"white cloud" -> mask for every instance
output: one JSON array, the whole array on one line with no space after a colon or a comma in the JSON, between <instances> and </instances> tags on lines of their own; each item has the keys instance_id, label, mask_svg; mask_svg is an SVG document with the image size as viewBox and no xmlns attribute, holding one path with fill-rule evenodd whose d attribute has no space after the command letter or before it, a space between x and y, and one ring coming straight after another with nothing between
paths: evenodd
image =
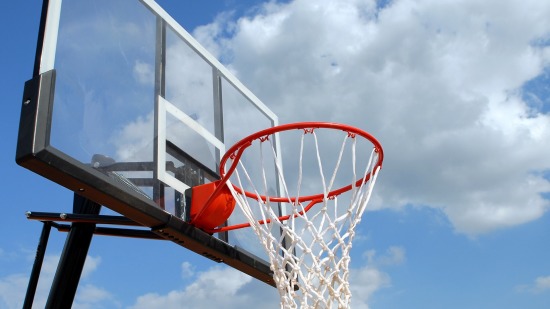
<instances>
[{"instance_id":1,"label":"white cloud","mask_svg":"<svg viewBox=\"0 0 550 309\"><path fill-rule=\"evenodd\" d=\"M207 308L222 307L226 309L239 308L253 304L267 304L263 308L278 308L278 300L276 290L262 283L252 279L251 277L228 267L214 267L206 271L199 273L195 281L181 290L174 290L163 295L156 293L150 293L139 297L134 305L129 308L133 309L146 308L180 308L184 305L189 308ZM269 304L275 304L270 307Z\"/></svg>"},{"instance_id":2,"label":"white cloud","mask_svg":"<svg viewBox=\"0 0 550 309\"><path fill-rule=\"evenodd\" d=\"M0 279L0 304L4 308L21 308L23 304L24 296L23 291L25 291L28 284L28 276L21 274L12 274L14 275L9 275Z\"/></svg>"},{"instance_id":3,"label":"white cloud","mask_svg":"<svg viewBox=\"0 0 550 309\"><path fill-rule=\"evenodd\" d=\"M102 258L98 257L87 256L81 280L81 284L78 288L74 303L74 308L101 308L102 305L111 304L107 307L113 307L116 303L110 294L102 288L85 282L87 277L96 270ZM23 304L29 281L30 271L30 264L28 273L17 273L5 276L0 278L0 307L5 308L21 308ZM60 256L58 255L45 255L36 292L33 303L33 307L38 308L45 306L54 276L56 271ZM22 255L19 253L12 253L12 255ZM32 259L27 260L31 263L35 261Z\"/></svg>"},{"instance_id":4,"label":"white cloud","mask_svg":"<svg viewBox=\"0 0 550 309\"><path fill-rule=\"evenodd\" d=\"M374 293L382 288L388 287L392 284L389 275L371 266L367 266L362 268L350 271L350 287L352 294L351 304L353 308L369 308L368 304Z\"/></svg>"},{"instance_id":5,"label":"white cloud","mask_svg":"<svg viewBox=\"0 0 550 309\"><path fill-rule=\"evenodd\" d=\"M203 272L199 272L195 281L180 290L173 290L164 294L158 293L149 293L138 297L135 304L128 308L134 309L159 307L167 309L176 308L181 308L182 304L190 308L210 308L221 306L226 309L239 308L253 304L262 304L261 308L279 308L279 296L276 289L227 266L221 267L215 266ZM365 253L367 260L364 267L350 269L350 286L352 293L352 307L357 308L368 308L368 303L375 292L391 285L390 276L378 267L382 267L401 264L406 260L404 248L397 246L391 246L384 254L377 256L375 251L369 251ZM183 263L181 268L188 269L190 265Z\"/></svg>"},{"instance_id":6,"label":"white cloud","mask_svg":"<svg viewBox=\"0 0 550 309\"><path fill-rule=\"evenodd\" d=\"M29 281L30 271L30 266L29 268L29 273L16 273L0 278L0 304L4 304L6 308L21 308L23 304ZM44 307L48 294L57 266L59 259L59 255L46 255L44 258L39 280L33 304L36 307ZM21 252L12 252L11 255L21 258ZM33 263L34 259L33 260L29 254L29 259L25 259L26 262Z\"/></svg>"},{"instance_id":7,"label":"white cloud","mask_svg":"<svg viewBox=\"0 0 550 309\"><path fill-rule=\"evenodd\" d=\"M101 262L101 257L99 257L87 256L84 266L82 274L82 278L86 278L98 268Z\"/></svg>"},{"instance_id":8,"label":"white cloud","mask_svg":"<svg viewBox=\"0 0 550 309\"><path fill-rule=\"evenodd\" d=\"M109 305L104 308L121 307L117 302L113 300L113 296L109 292L104 289L91 284L83 284L78 288L73 307L74 308L84 309L89 308L102 308L106 301L109 301Z\"/></svg>"},{"instance_id":9,"label":"white cloud","mask_svg":"<svg viewBox=\"0 0 550 309\"><path fill-rule=\"evenodd\" d=\"M539 292L546 291L550 290L550 276L545 276L547 277L540 277L536 278L534 286L534 289Z\"/></svg>"},{"instance_id":10,"label":"white cloud","mask_svg":"<svg viewBox=\"0 0 550 309\"><path fill-rule=\"evenodd\" d=\"M139 117L133 121L127 124L112 136L111 142L117 145L116 156L116 160L148 160L152 153L153 149L153 141L154 115L152 111L144 117Z\"/></svg>"},{"instance_id":11,"label":"white cloud","mask_svg":"<svg viewBox=\"0 0 550 309\"><path fill-rule=\"evenodd\" d=\"M155 81L154 76L154 70L151 64L145 62L140 60L136 60L133 70L134 76L139 83L147 85L148 85Z\"/></svg>"},{"instance_id":12,"label":"white cloud","mask_svg":"<svg viewBox=\"0 0 550 309\"><path fill-rule=\"evenodd\" d=\"M404 248L399 246L391 246L386 250L385 254L381 255L382 256L377 256L376 250L372 249L364 253L364 257L367 257L367 265L385 266L398 265L404 263L406 260L406 252Z\"/></svg>"},{"instance_id":13,"label":"white cloud","mask_svg":"<svg viewBox=\"0 0 550 309\"><path fill-rule=\"evenodd\" d=\"M550 169L547 156L550 151L550 144L541 142L550 138L550 116L528 106L521 96L521 87L528 81L541 75L550 62L550 47L537 43L550 36L550 22L544 12L550 12L550 3L539 1L480 1L467 0L448 3L426 0L396 0L380 10L373 1L312 1L297 0L286 4L269 3L257 14L244 17L231 24L233 37L207 41L220 43L216 50L222 55L231 55L230 67L262 100L280 116L281 122L306 121L330 121L348 123L370 131L380 139L385 150L385 163L371 204L372 208L388 207L399 208L408 205L435 207L445 212L457 231L473 235L529 222L541 217L550 207L549 201L540 195L550 191L550 182L539 172ZM216 29L225 29L217 24L201 34L217 37Z\"/></svg>"},{"instance_id":14,"label":"white cloud","mask_svg":"<svg viewBox=\"0 0 550 309\"><path fill-rule=\"evenodd\" d=\"M368 250L363 255L366 260L366 265L358 269L354 269L350 270L350 284L353 297L352 298L352 307L363 308L368 308L368 305L371 300L374 293L380 290L391 286L391 277L380 269L383 267L399 265L406 261L406 252L404 248L399 246L391 246L381 255L377 255L376 250Z\"/></svg>"},{"instance_id":15,"label":"white cloud","mask_svg":"<svg viewBox=\"0 0 550 309\"><path fill-rule=\"evenodd\" d=\"M516 289L521 292L541 293L550 291L550 276L540 276L542 277L537 277L532 284L518 286Z\"/></svg>"},{"instance_id":16,"label":"white cloud","mask_svg":"<svg viewBox=\"0 0 550 309\"><path fill-rule=\"evenodd\" d=\"M187 262L183 262L181 266L182 274L182 278L187 278L192 277L195 273L195 268L192 263Z\"/></svg>"}]
</instances>

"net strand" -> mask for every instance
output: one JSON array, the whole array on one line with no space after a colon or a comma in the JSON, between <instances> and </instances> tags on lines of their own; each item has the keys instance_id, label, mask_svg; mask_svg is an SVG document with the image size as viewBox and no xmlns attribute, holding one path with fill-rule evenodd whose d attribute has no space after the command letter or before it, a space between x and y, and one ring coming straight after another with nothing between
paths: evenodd
<instances>
[{"instance_id":1,"label":"net strand","mask_svg":"<svg viewBox=\"0 0 550 309\"><path fill-rule=\"evenodd\" d=\"M354 135L349 134L343 139L331 177L327 184L324 174L320 148L316 132L309 130L303 133L300 139L297 178L296 198L285 202L274 203L269 200L266 166L263 144L269 144L280 186L283 193L290 197L288 184L283 174L283 170L276 153L274 145L270 138L261 141L259 154L260 158L263 195L268 197L263 199L245 165L241 160L233 175L240 188L250 187L254 194L254 198L238 192L229 182L229 187L237 203L268 255L274 279L280 296L281 308L349 308L351 297L349 285L349 268L351 243L355 235L354 231L370 199L379 168L371 170L378 152L373 148L362 175L363 181L357 182L356 140ZM299 198L303 183L304 145L306 135L313 136L316 161L323 189L323 197L321 201L301 202ZM340 168L344 152L350 138L352 139L350 150L351 154L352 186L348 202L341 203L340 196L329 196ZM290 215L288 221L279 221L280 211L274 211L287 206L286 214ZM316 207L310 216L306 210L310 207Z\"/></svg>"}]
</instances>

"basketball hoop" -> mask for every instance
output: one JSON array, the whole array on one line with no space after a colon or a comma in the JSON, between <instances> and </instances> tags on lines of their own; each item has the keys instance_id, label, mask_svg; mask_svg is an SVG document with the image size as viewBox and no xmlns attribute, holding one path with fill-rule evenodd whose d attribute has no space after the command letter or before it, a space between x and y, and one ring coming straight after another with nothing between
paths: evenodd
<instances>
[{"instance_id":1,"label":"basketball hoop","mask_svg":"<svg viewBox=\"0 0 550 309\"><path fill-rule=\"evenodd\" d=\"M379 142L370 134L357 128L337 123L305 122L277 126L258 132L243 139L230 148L221 160L220 170L221 180L193 192L191 211L191 223L211 233L226 231L246 227L251 227L269 256L275 282L281 297L281 308L349 308L351 295L349 284L349 255L356 227L368 203L383 160L383 150ZM292 162L296 165L291 177L284 176L281 156L277 150L278 139L283 135L297 135L299 140L296 144L298 160ZM231 214L236 203L248 222L224 227L219 227ZM269 183L267 175L274 174L278 193L272 194L273 183ZM327 161L335 164L330 178L325 178ZM243 157L245 151L257 154L258 159ZM343 139L341 147L335 147L335 135ZM303 192L314 185L319 187L317 193ZM322 156L330 150L335 152L328 160ZM314 182L307 179L312 179L312 170L317 170ZM320 141L329 142L328 147L322 148ZM364 150L361 157L357 157L358 148ZM314 159L309 159L307 149L311 150ZM340 184L342 176L348 184ZM329 135L328 139L320 138L325 134Z\"/></svg>"}]
</instances>

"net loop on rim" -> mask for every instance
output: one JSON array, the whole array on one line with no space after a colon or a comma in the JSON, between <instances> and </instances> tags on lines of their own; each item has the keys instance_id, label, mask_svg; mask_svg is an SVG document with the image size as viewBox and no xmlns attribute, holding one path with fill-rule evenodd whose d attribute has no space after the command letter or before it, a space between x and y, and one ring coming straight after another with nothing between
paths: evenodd
<instances>
[{"instance_id":1,"label":"net loop on rim","mask_svg":"<svg viewBox=\"0 0 550 309\"><path fill-rule=\"evenodd\" d=\"M350 252L357 225L370 199L375 182L383 160L383 150L378 141L368 133L345 125L330 123L300 123L280 126L261 131L244 139L228 150L221 162L220 172L240 210L248 222L236 225L210 230L214 232L251 226L269 258L274 278L281 300L281 308L349 308L351 297L349 282ZM302 133L297 150L299 159L290 179L283 172L282 162L276 150L277 133L288 132L298 128ZM342 144L336 153L332 173L325 174L327 161L317 135L325 129L344 131ZM370 155L359 157L367 162L357 162L357 139L359 135L371 143ZM312 173L303 169L318 169L316 176L321 194L302 195L311 184ZM243 159L244 148L259 146L258 160ZM271 171L276 174L279 192L275 195L271 192L267 174ZM345 164L350 184L340 187L339 179ZM305 150L306 136L313 139L312 154ZM226 165L230 166L226 173Z\"/></svg>"}]
</instances>

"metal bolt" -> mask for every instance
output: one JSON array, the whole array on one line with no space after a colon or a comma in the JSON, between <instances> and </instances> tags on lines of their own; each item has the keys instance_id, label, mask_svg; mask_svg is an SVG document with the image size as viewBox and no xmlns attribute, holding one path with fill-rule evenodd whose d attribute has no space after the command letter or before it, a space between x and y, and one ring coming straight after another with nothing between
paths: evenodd
<instances>
[{"instance_id":1,"label":"metal bolt","mask_svg":"<svg viewBox=\"0 0 550 309\"><path fill-rule=\"evenodd\" d=\"M61 213L60 216L61 219L65 220L67 218L67 214L63 213Z\"/></svg>"},{"instance_id":2,"label":"metal bolt","mask_svg":"<svg viewBox=\"0 0 550 309\"><path fill-rule=\"evenodd\" d=\"M30 104L31 100L32 99L27 99L23 102L24 104L25 105L26 105Z\"/></svg>"}]
</instances>

